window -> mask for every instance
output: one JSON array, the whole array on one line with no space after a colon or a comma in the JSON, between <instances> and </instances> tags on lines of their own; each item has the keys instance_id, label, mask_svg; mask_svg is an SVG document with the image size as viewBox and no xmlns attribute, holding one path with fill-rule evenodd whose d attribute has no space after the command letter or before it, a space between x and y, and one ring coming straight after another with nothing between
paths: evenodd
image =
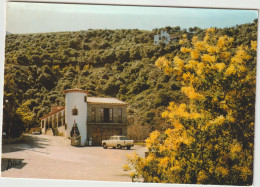
<instances>
[{"instance_id":1,"label":"window","mask_svg":"<svg viewBox=\"0 0 260 187\"><path fill-rule=\"evenodd\" d=\"M44 128L44 120L42 120L42 128Z\"/></svg>"},{"instance_id":2,"label":"window","mask_svg":"<svg viewBox=\"0 0 260 187\"><path fill-rule=\"evenodd\" d=\"M109 110L109 122L113 122L113 109L111 107Z\"/></svg>"},{"instance_id":3,"label":"window","mask_svg":"<svg viewBox=\"0 0 260 187\"><path fill-rule=\"evenodd\" d=\"M101 120L101 122L104 122L104 109L102 107L101 109L100 113L101 112L100 116Z\"/></svg>"},{"instance_id":4,"label":"window","mask_svg":"<svg viewBox=\"0 0 260 187\"><path fill-rule=\"evenodd\" d=\"M128 138L124 136L120 137L119 136L120 140L128 140Z\"/></svg>"},{"instance_id":5,"label":"window","mask_svg":"<svg viewBox=\"0 0 260 187\"><path fill-rule=\"evenodd\" d=\"M96 111L95 107L92 107L91 112L91 121L94 122L96 121Z\"/></svg>"},{"instance_id":6,"label":"window","mask_svg":"<svg viewBox=\"0 0 260 187\"><path fill-rule=\"evenodd\" d=\"M121 123L122 121L122 108L118 108L118 122Z\"/></svg>"},{"instance_id":7,"label":"window","mask_svg":"<svg viewBox=\"0 0 260 187\"><path fill-rule=\"evenodd\" d=\"M87 102L87 96L84 96L84 102Z\"/></svg>"},{"instance_id":8,"label":"window","mask_svg":"<svg viewBox=\"0 0 260 187\"><path fill-rule=\"evenodd\" d=\"M75 106L72 110L72 115L75 115L73 116L78 115L78 110Z\"/></svg>"},{"instance_id":9,"label":"window","mask_svg":"<svg viewBox=\"0 0 260 187\"><path fill-rule=\"evenodd\" d=\"M102 109L101 110L101 120L104 122L113 122L113 109L111 108L104 108Z\"/></svg>"}]
</instances>

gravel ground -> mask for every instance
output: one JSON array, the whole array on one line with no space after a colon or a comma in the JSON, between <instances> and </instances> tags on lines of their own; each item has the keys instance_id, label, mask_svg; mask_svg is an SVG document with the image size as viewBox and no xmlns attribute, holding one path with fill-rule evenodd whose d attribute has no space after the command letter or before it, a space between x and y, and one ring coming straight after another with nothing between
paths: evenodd
<instances>
[{"instance_id":1,"label":"gravel ground","mask_svg":"<svg viewBox=\"0 0 260 187\"><path fill-rule=\"evenodd\" d=\"M125 155L135 152L144 157L145 147L135 146L130 150L122 149L104 149L101 147L76 147L70 146L70 140L64 137L43 135L25 135L23 143L15 144L3 145L2 156L2 177L27 178L58 179L71 179L80 180L103 181L119 181L130 182L129 171L123 171L122 167L127 161L127 156ZM16 164L18 165L12 164L13 168L6 170L6 167L8 163L8 159L23 159L21 163Z\"/></svg>"}]
</instances>

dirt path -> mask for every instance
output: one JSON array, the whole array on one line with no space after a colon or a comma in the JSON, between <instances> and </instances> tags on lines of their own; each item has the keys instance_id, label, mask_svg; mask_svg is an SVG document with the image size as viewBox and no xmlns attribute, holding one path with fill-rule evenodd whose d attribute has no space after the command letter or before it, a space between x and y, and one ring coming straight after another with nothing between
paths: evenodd
<instances>
[{"instance_id":1,"label":"dirt path","mask_svg":"<svg viewBox=\"0 0 260 187\"><path fill-rule=\"evenodd\" d=\"M34 178L55 179L70 179L83 180L106 181L121 181L130 182L129 172L122 171L122 166L127 162L127 158L126 154L130 154L134 151L138 153L139 155L144 156L145 148L137 145L130 150L121 149L123 150L115 149L104 149L101 147L74 147L70 146L70 140L66 138L53 136L41 135L25 135L23 143L17 144L3 145L2 158L5 165L7 165L7 158L10 158L15 161L18 159L22 159L22 165L7 170L2 168L2 177Z\"/></svg>"}]
</instances>

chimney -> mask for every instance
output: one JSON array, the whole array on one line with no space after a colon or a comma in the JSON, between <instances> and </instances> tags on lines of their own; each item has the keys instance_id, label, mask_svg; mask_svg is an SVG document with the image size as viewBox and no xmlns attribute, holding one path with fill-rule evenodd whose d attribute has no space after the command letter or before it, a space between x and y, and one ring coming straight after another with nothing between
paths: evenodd
<instances>
[{"instance_id":1,"label":"chimney","mask_svg":"<svg viewBox=\"0 0 260 187\"><path fill-rule=\"evenodd\" d=\"M57 109L57 107L53 105L51 107L51 113L56 111Z\"/></svg>"}]
</instances>

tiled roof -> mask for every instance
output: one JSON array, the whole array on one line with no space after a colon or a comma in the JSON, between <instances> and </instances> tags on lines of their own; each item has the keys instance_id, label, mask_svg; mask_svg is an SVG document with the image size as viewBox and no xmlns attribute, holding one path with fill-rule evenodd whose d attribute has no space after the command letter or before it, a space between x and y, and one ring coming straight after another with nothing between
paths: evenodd
<instances>
[{"instance_id":1,"label":"tiled roof","mask_svg":"<svg viewBox=\"0 0 260 187\"><path fill-rule=\"evenodd\" d=\"M122 105L126 105L128 104L115 98L111 98L95 97L87 97L87 102L91 104L91 103L100 104L113 104Z\"/></svg>"},{"instance_id":2,"label":"tiled roof","mask_svg":"<svg viewBox=\"0 0 260 187\"><path fill-rule=\"evenodd\" d=\"M59 109L56 110L46 115L39 119L41 119L41 120L50 116L61 111L65 109L65 107L59 106Z\"/></svg>"},{"instance_id":3,"label":"tiled roof","mask_svg":"<svg viewBox=\"0 0 260 187\"><path fill-rule=\"evenodd\" d=\"M88 94L90 92L86 91L76 88L72 89L68 89L64 91L65 95L66 93L77 92L84 93Z\"/></svg>"}]
</instances>

